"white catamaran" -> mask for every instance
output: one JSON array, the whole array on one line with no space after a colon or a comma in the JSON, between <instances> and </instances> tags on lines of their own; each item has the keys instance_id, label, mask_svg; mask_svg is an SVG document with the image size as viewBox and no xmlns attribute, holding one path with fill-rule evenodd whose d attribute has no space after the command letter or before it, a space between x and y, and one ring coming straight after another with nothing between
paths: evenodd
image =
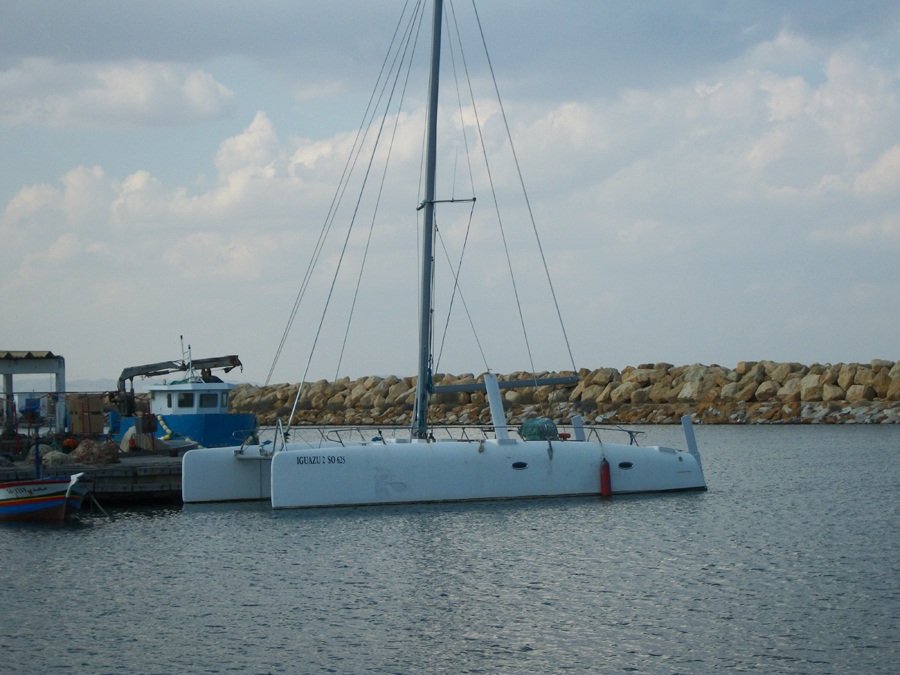
<instances>
[{"instance_id":1,"label":"white catamaran","mask_svg":"<svg viewBox=\"0 0 900 675\"><path fill-rule=\"evenodd\" d=\"M576 417L570 439L552 432L519 438L508 427L500 388L513 386L488 373L481 384L455 386L442 391L482 390L487 393L494 435L472 438L434 440L427 415L430 396L443 390L431 384L432 279L439 67L441 46L442 0L434 0L432 29L431 68L428 96L425 193L421 206L423 214L418 373L412 427L406 438L377 437L370 441L347 442L339 439L316 442L286 442L286 434L278 434L275 443L192 450L183 455L182 490L184 503L270 499L273 508L288 508L479 500L700 490L707 488L689 417L682 418L687 451L667 447L604 443ZM559 384L558 380L530 380L530 384Z\"/></svg>"}]
</instances>

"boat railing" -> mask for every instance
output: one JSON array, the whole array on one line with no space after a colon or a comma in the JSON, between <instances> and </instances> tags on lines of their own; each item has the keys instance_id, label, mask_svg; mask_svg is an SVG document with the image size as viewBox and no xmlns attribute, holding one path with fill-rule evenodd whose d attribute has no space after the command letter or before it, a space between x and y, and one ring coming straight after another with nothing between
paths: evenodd
<instances>
[{"instance_id":1,"label":"boat railing","mask_svg":"<svg viewBox=\"0 0 900 675\"><path fill-rule=\"evenodd\" d=\"M308 443L312 448L323 443L340 445L377 442L408 442L413 439L409 426L385 426L381 425L325 426L316 425L291 427L289 435L279 421L274 427L260 427L259 432L260 441L264 438L272 439L273 451L284 449L286 443ZM646 432L614 425L578 425L577 430L575 425L557 425L558 440L563 442L582 438L586 441L601 443L611 434L625 434L630 445L640 445L638 438ZM427 441L454 440L465 442L477 442L495 437L495 425L461 424L457 425L438 425L430 427ZM507 429L511 438L521 439L517 424L510 424Z\"/></svg>"}]
</instances>

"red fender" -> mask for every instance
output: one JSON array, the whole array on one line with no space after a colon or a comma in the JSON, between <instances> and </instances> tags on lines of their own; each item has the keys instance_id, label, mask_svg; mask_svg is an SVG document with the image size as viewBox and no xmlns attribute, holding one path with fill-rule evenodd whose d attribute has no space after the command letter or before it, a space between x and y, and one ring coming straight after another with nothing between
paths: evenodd
<instances>
[{"instance_id":1,"label":"red fender","mask_svg":"<svg viewBox=\"0 0 900 675\"><path fill-rule=\"evenodd\" d=\"M600 497L609 497L612 495L611 482L610 466L607 460L603 458L600 465Z\"/></svg>"}]
</instances>

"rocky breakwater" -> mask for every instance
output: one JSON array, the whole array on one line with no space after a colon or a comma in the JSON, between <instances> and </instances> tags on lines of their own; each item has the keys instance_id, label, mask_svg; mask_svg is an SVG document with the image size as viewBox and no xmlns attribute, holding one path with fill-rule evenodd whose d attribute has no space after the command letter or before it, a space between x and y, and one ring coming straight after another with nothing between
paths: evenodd
<instances>
[{"instance_id":1,"label":"rocky breakwater","mask_svg":"<svg viewBox=\"0 0 900 675\"><path fill-rule=\"evenodd\" d=\"M700 364L677 366L663 362L616 368L580 369L578 385L506 389L503 393L509 421L514 425L529 417L546 416L563 425L579 414L587 423L676 424L683 414L692 414L695 420L707 424L900 423L900 362L876 360L867 363L808 364L744 361L732 368ZM305 384L294 415L293 424L404 426L410 424L416 377L372 376L353 380L321 381ZM261 387L243 384L232 394L233 411L258 415L261 425L273 425L277 417L286 420L295 402L298 384L284 384ZM437 394L432 399L432 417L446 424L486 424L491 421L484 392ZM436 374L435 384L459 384L480 381L483 376ZM572 374L564 373L515 373L500 378L522 380Z\"/></svg>"}]
</instances>

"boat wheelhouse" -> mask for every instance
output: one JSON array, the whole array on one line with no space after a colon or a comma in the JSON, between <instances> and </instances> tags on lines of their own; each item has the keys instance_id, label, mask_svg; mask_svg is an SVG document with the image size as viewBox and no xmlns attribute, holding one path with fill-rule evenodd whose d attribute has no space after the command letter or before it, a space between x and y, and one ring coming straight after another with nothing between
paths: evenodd
<instances>
[{"instance_id":1,"label":"boat wheelhouse","mask_svg":"<svg viewBox=\"0 0 900 675\"><path fill-rule=\"evenodd\" d=\"M237 355L192 360L188 350L186 359L126 368L119 379L118 392L119 410L110 413L110 434L120 442L132 427L137 434L150 434L154 437L175 444L196 444L202 447L219 447L245 443L255 437L258 425L255 415L229 412L231 395L238 385L225 382L211 371L218 368L227 372L242 365ZM148 377L183 371L186 377L176 380L159 382L148 386L149 410L138 412L132 378L139 376ZM131 391L125 387L128 380L132 382Z\"/></svg>"}]
</instances>

